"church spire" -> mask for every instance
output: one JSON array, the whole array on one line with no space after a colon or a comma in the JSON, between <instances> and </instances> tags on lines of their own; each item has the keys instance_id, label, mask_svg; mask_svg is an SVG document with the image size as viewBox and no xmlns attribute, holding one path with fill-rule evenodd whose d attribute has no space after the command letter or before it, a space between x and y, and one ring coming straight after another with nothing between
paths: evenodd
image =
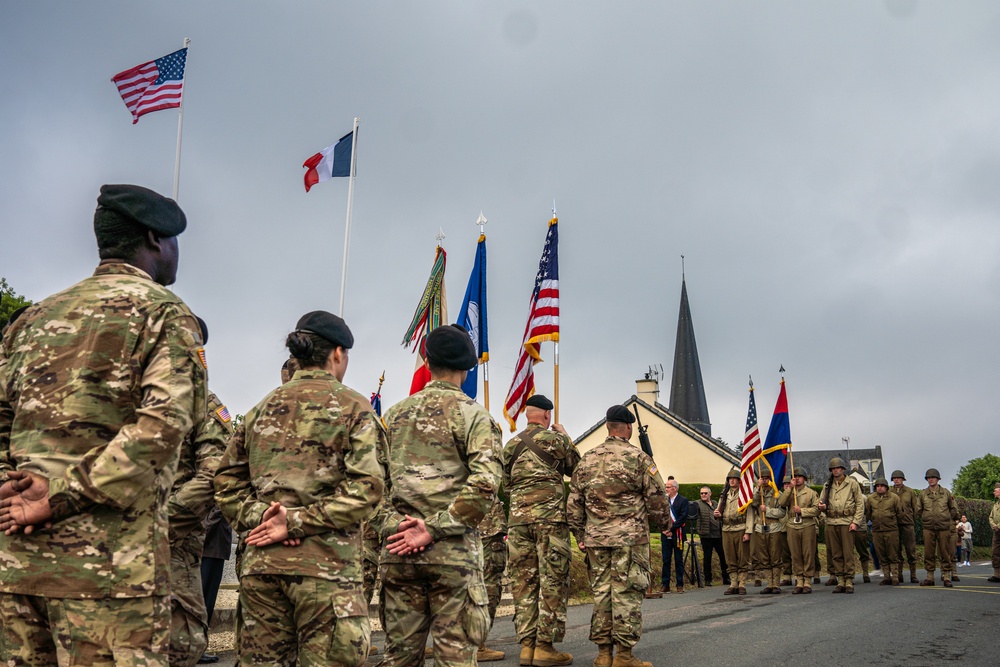
<instances>
[{"instance_id":1,"label":"church spire","mask_svg":"<svg viewBox=\"0 0 1000 667\"><path fill-rule=\"evenodd\" d=\"M686 282L682 268L682 285L680 307L677 329L669 406L670 411L711 437L711 426L687 293Z\"/></svg>"}]
</instances>

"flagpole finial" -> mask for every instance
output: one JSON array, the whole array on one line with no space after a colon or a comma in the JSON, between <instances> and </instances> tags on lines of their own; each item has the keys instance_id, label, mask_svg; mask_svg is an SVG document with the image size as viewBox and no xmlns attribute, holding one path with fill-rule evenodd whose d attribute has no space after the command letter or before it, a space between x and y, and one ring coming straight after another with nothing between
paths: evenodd
<instances>
[{"instance_id":1,"label":"flagpole finial","mask_svg":"<svg viewBox=\"0 0 1000 667\"><path fill-rule=\"evenodd\" d=\"M682 261L682 281L684 280L685 276L685 255L681 254L680 256Z\"/></svg>"},{"instance_id":2,"label":"flagpole finial","mask_svg":"<svg viewBox=\"0 0 1000 667\"><path fill-rule=\"evenodd\" d=\"M485 216L482 210L481 210L476 222L480 229L481 234L484 234L484 227L486 223L487 225L488 220Z\"/></svg>"},{"instance_id":3,"label":"flagpole finial","mask_svg":"<svg viewBox=\"0 0 1000 667\"><path fill-rule=\"evenodd\" d=\"M440 248L442 242L446 237L446 236L443 231L443 228L439 228L439 232L436 236L437 244Z\"/></svg>"},{"instance_id":4,"label":"flagpole finial","mask_svg":"<svg viewBox=\"0 0 1000 667\"><path fill-rule=\"evenodd\" d=\"M556 201L553 199L552 209L552 213L553 217L557 217Z\"/></svg>"},{"instance_id":5,"label":"flagpole finial","mask_svg":"<svg viewBox=\"0 0 1000 667\"><path fill-rule=\"evenodd\" d=\"M786 372L783 366L784 365L780 365L779 372L780 374L784 374Z\"/></svg>"},{"instance_id":6,"label":"flagpole finial","mask_svg":"<svg viewBox=\"0 0 1000 667\"><path fill-rule=\"evenodd\" d=\"M752 392L753 388L753 385L752 376L748 376L749 378L749 386Z\"/></svg>"}]
</instances>

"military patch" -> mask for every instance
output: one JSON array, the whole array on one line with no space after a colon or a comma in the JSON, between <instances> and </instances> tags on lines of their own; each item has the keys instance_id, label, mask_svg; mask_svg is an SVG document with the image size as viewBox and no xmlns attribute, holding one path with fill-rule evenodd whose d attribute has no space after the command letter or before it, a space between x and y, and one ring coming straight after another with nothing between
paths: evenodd
<instances>
[{"instance_id":1,"label":"military patch","mask_svg":"<svg viewBox=\"0 0 1000 667\"><path fill-rule=\"evenodd\" d=\"M651 476L655 476L657 474L658 470L658 469L654 462L648 469L648 471Z\"/></svg>"},{"instance_id":2,"label":"military patch","mask_svg":"<svg viewBox=\"0 0 1000 667\"><path fill-rule=\"evenodd\" d=\"M207 360L204 348L198 348L197 353L200 360L204 368L207 369Z\"/></svg>"},{"instance_id":3,"label":"military patch","mask_svg":"<svg viewBox=\"0 0 1000 667\"><path fill-rule=\"evenodd\" d=\"M216 413L225 424L231 421L231 416L226 406L222 406L216 410Z\"/></svg>"}]
</instances>

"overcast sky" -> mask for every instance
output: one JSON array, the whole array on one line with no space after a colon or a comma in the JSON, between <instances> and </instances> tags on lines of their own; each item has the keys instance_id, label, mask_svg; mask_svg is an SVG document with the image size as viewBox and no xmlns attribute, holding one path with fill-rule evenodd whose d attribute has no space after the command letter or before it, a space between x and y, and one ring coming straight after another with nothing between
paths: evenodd
<instances>
[{"instance_id":1,"label":"overcast sky","mask_svg":"<svg viewBox=\"0 0 1000 667\"><path fill-rule=\"evenodd\" d=\"M744 435L748 375L754 378L763 436L777 397L780 365L784 365L794 449L883 446L887 469L901 467L917 487L927 466L939 467L947 484L963 463L995 449L1000 312L1000 5L993 1L841 0L837 2L317 2L3 2L0 6L0 194L0 272L17 291L36 301L90 274L97 261L91 218L101 183L132 182L171 194L178 113L172 109L132 121L110 77L191 43L187 64L180 202L188 217L176 290L209 324L210 385L235 412L245 412L277 384L285 335L307 310L338 311L348 179L325 182L304 193L301 163L361 122L345 316L357 339L345 383L368 395L385 369L384 405L406 396L414 358L400 343L431 267L438 229L444 229L450 314L455 319L471 268L480 210L488 217L491 410L500 422L553 199L559 213L562 338L560 349L561 420L575 437L635 392L634 381L654 363L667 369L661 402L668 403L683 256L713 432L734 447ZM546 344L535 376L540 393L552 394L552 345Z\"/></svg>"}]
</instances>

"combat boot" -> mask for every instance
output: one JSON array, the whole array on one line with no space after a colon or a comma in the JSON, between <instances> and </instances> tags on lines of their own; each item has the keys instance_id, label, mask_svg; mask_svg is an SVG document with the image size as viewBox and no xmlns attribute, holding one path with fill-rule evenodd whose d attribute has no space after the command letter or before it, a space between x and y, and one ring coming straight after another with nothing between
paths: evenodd
<instances>
[{"instance_id":1,"label":"combat boot","mask_svg":"<svg viewBox=\"0 0 1000 667\"><path fill-rule=\"evenodd\" d=\"M617 656L615 655L612 663L612 667L653 667L651 662L645 662L640 660L633 655L631 647L626 647L618 644Z\"/></svg>"},{"instance_id":2,"label":"combat boot","mask_svg":"<svg viewBox=\"0 0 1000 667\"><path fill-rule=\"evenodd\" d=\"M478 648L476 658L478 663L495 661L499 661L505 658L505 652L487 648L484 644Z\"/></svg>"},{"instance_id":3,"label":"combat boot","mask_svg":"<svg viewBox=\"0 0 1000 667\"><path fill-rule=\"evenodd\" d=\"M1000 582L1000 569L994 567L994 572L993 576L989 577L987 581L994 583Z\"/></svg>"},{"instance_id":4,"label":"combat boot","mask_svg":"<svg viewBox=\"0 0 1000 667\"><path fill-rule=\"evenodd\" d=\"M598 645L598 655L593 664L594 667L612 667L613 661L613 644L608 644L604 645Z\"/></svg>"},{"instance_id":5,"label":"combat boot","mask_svg":"<svg viewBox=\"0 0 1000 667\"><path fill-rule=\"evenodd\" d=\"M535 640L531 638L527 638L520 641L521 647L519 661L519 665L526 667L531 666L533 660L535 645Z\"/></svg>"},{"instance_id":6,"label":"combat boot","mask_svg":"<svg viewBox=\"0 0 1000 667\"><path fill-rule=\"evenodd\" d=\"M829 586L836 586L838 583L837 578L831 575L829 579L826 581L824 585Z\"/></svg>"},{"instance_id":7,"label":"combat boot","mask_svg":"<svg viewBox=\"0 0 1000 667\"><path fill-rule=\"evenodd\" d=\"M573 660L573 656L568 653L564 653L556 650L550 642L544 642L538 641L535 645L532 662L530 663L535 667L552 667L571 664Z\"/></svg>"},{"instance_id":8,"label":"combat boot","mask_svg":"<svg viewBox=\"0 0 1000 667\"><path fill-rule=\"evenodd\" d=\"M910 566L910 583L919 583L919 580L917 576L917 570L916 566Z\"/></svg>"}]
</instances>

